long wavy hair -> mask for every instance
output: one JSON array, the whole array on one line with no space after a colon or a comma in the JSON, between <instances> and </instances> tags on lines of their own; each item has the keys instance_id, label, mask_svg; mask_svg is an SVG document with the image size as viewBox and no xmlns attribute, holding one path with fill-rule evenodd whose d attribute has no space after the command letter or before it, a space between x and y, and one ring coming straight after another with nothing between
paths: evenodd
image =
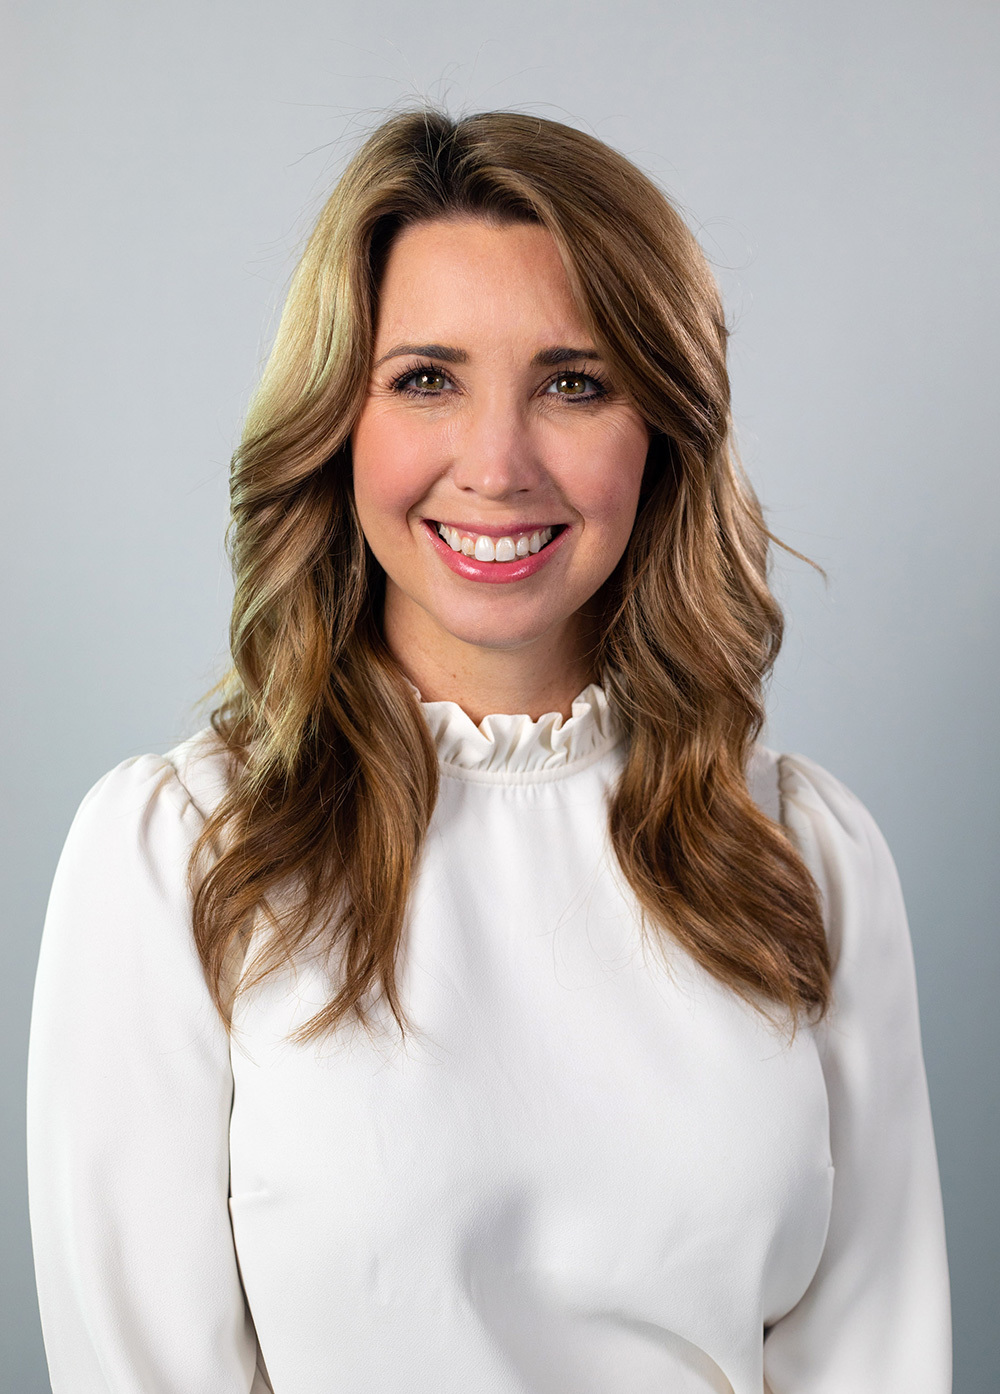
<instances>
[{"instance_id":1,"label":"long wavy hair","mask_svg":"<svg viewBox=\"0 0 1000 1394\"><path fill-rule=\"evenodd\" d=\"M229 791L209 818L190 859L195 939L218 1010L229 1024L235 999L307 948L322 948L331 967L330 1000L295 1036L317 1038L352 1016L368 1027L372 998L383 997L404 1036L408 1025L394 977L410 890L439 787L436 751L417 699L382 636L383 575L359 526L351 484L350 437L368 388L380 276L393 238L407 224L458 215L541 224L553 236L576 299L616 383L649 422L651 440L634 528L621 562L598 594L600 636L594 667L625 729L627 754L607 811L610 842L637 901L642 931L680 945L712 975L763 1011L781 1003L795 1021L826 1010L831 972L817 888L784 830L760 811L749 795L746 766L764 719L762 687L780 648L783 616L766 582L771 535L732 448L726 326L717 287L695 239L667 197L624 156L577 129L522 113L488 112L455 119L433 108L393 114L365 140L325 205L295 273L274 343L232 464L229 544L236 582L230 636L233 663L211 723L232 757ZM230 972L256 931L253 960Z\"/></svg>"}]
</instances>

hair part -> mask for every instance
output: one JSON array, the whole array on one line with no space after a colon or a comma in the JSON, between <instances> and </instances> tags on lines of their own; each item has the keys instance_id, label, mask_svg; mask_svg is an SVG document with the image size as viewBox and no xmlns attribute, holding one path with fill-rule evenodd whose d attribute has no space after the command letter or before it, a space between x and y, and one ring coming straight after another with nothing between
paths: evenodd
<instances>
[{"instance_id":1,"label":"hair part","mask_svg":"<svg viewBox=\"0 0 1000 1394\"><path fill-rule=\"evenodd\" d=\"M404 1035L407 1023L394 979L409 893L438 790L438 757L418 702L382 635L384 577L361 531L351 489L350 437L368 387L379 284L388 251L399 230L415 222L458 216L541 223L556 243L577 302L617 382L648 422L652 436L635 525L620 563L593 601L600 613L595 667L626 730L628 755L607 815L611 844L637 900L644 931L680 945L712 975L762 1010L775 1003L797 1018L826 1010L831 969L817 888L786 833L756 807L747 788L747 764L764 721L763 684L781 647L782 614L766 583L771 534L733 452L724 318L717 287L697 242L666 196L626 158L587 134L556 122L505 111L454 119L430 108L388 118L361 146L323 209L293 278L273 348L232 463L229 543L236 583L230 635L233 664L211 724L235 760L229 790L206 824L191 858L195 941L218 1009L228 1025L235 999L314 943L335 958L329 1002L296 1035L316 1038L353 1015L366 1026L372 995L383 997ZM260 928L246 972L231 968Z\"/></svg>"}]
</instances>

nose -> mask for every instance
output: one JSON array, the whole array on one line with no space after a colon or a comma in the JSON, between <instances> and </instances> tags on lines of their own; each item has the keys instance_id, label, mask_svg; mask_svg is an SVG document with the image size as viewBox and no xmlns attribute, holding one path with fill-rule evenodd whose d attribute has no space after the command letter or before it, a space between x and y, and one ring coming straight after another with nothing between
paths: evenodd
<instances>
[{"instance_id":1,"label":"nose","mask_svg":"<svg viewBox=\"0 0 1000 1394\"><path fill-rule=\"evenodd\" d=\"M468 413L454 445L454 455L451 473L456 488L492 499L503 499L536 489L545 475L539 448L520 402L505 394L497 393L477 403Z\"/></svg>"}]
</instances>

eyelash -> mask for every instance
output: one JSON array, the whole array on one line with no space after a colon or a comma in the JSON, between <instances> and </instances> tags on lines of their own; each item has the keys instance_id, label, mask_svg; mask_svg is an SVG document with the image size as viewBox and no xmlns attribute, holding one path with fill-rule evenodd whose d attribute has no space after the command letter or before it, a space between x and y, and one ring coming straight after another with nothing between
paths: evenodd
<instances>
[{"instance_id":1,"label":"eyelash","mask_svg":"<svg viewBox=\"0 0 1000 1394\"><path fill-rule=\"evenodd\" d=\"M389 385L391 391L414 398L426 398L441 395L436 392L402 387L403 383L420 373L425 372L439 374L451 382L450 376L444 368L432 363L423 363L413 367L409 367L392 379ZM593 404L610 394L610 385L598 372L576 372L564 369L554 375L546 384L546 389L561 378L566 377L578 378L594 384L598 390L587 397L566 397L566 401L574 405Z\"/></svg>"}]
</instances>

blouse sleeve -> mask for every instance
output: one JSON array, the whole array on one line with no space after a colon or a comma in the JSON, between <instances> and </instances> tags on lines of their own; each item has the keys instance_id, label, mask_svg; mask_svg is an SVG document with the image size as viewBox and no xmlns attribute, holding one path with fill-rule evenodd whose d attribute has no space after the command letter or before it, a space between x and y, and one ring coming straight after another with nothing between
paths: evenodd
<instances>
[{"instance_id":1,"label":"blouse sleeve","mask_svg":"<svg viewBox=\"0 0 1000 1394\"><path fill-rule=\"evenodd\" d=\"M812 1284L797 1306L766 1331L764 1350L766 1388L776 1394L947 1394L951 1387L950 1299L940 1185L921 1044L913 957L900 885L891 854L876 824L859 800L823 769L801 756L780 757L782 817L821 889L834 969L832 1010L817 1032L828 1096L834 1181L831 1219L824 1251Z\"/></svg>"},{"instance_id":2,"label":"blouse sleeve","mask_svg":"<svg viewBox=\"0 0 1000 1394\"><path fill-rule=\"evenodd\" d=\"M257 1367L257 1342L242 1293L228 1211L228 1130L233 1085L226 1034L210 999L192 938L185 864L203 819L170 763L150 754L124 762L101 779L84 799L69 831L55 874L41 944L30 1035L28 1079L29 1200L40 1309L53 1394L254 1394L269 1388Z\"/></svg>"}]
</instances>

